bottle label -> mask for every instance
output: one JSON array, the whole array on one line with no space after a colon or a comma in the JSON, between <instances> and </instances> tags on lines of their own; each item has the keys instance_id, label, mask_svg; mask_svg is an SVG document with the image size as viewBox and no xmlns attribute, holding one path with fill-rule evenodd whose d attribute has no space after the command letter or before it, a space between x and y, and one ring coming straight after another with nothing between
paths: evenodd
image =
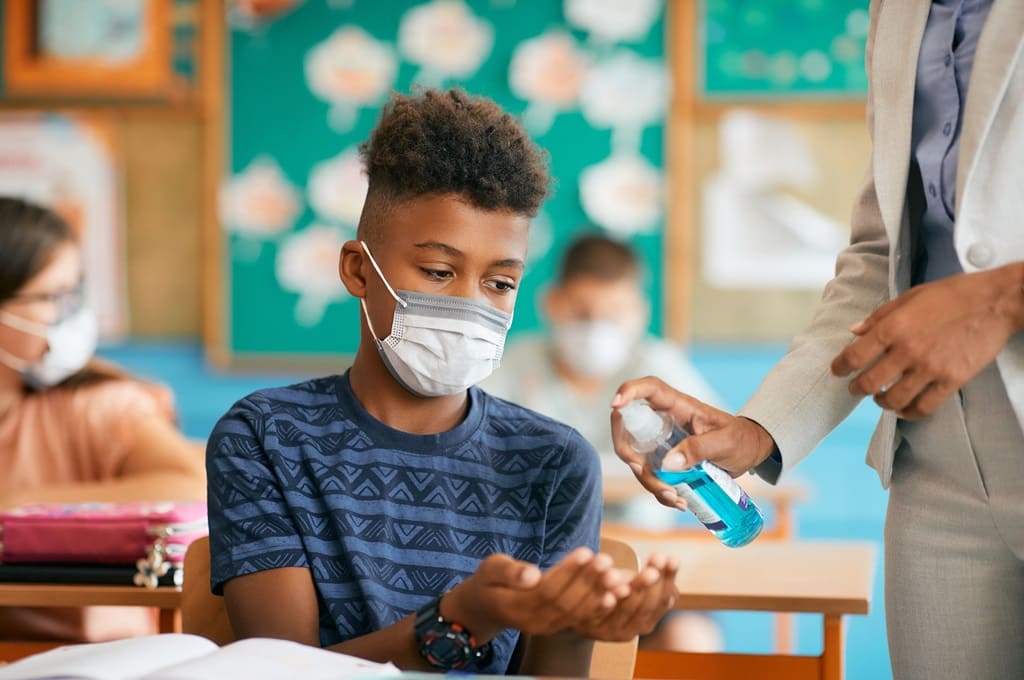
<instances>
[{"instance_id":1,"label":"bottle label","mask_svg":"<svg viewBox=\"0 0 1024 680\"><path fill-rule=\"evenodd\" d=\"M726 529L727 525L711 507L692 489L686 483L675 485L676 492L686 501L688 508L703 525L709 529L715 531L721 531Z\"/></svg>"},{"instance_id":2,"label":"bottle label","mask_svg":"<svg viewBox=\"0 0 1024 680\"><path fill-rule=\"evenodd\" d=\"M751 504L751 500L747 494L735 481L729 474L714 464L707 461L703 461L699 464L704 471L742 510L746 510Z\"/></svg>"}]
</instances>

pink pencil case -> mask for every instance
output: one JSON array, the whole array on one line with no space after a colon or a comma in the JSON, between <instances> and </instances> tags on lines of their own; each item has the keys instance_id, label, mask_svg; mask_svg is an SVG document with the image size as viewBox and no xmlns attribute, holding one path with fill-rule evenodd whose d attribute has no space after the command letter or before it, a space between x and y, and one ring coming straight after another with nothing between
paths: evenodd
<instances>
[{"instance_id":1,"label":"pink pencil case","mask_svg":"<svg viewBox=\"0 0 1024 680\"><path fill-rule=\"evenodd\" d=\"M137 585L152 585L172 567L180 567L189 543L208 534L207 509L204 502L157 502L153 503L124 503L29 504L0 512L0 562L13 564L20 563L136 564L138 572L135 581Z\"/></svg>"}]
</instances>

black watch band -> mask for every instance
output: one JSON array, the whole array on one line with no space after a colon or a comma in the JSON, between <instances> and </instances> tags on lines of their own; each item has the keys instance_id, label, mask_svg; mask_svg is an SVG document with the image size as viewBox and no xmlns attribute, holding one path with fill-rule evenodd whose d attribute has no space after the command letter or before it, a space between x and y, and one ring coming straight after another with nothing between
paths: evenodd
<instances>
[{"instance_id":1,"label":"black watch band","mask_svg":"<svg viewBox=\"0 0 1024 680\"><path fill-rule=\"evenodd\" d=\"M490 642L478 646L475 637L461 624L449 621L440 614L440 606L441 596L430 601L416 612L414 620L414 631L419 653L432 667L444 670L480 669L488 665L493 656L493 649Z\"/></svg>"}]
</instances>

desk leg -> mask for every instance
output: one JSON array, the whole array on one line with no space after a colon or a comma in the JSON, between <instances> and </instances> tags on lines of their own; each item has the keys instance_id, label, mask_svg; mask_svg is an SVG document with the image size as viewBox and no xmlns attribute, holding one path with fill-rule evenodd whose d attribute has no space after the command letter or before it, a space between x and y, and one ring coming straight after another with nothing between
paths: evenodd
<instances>
[{"instance_id":1,"label":"desk leg","mask_svg":"<svg viewBox=\"0 0 1024 680\"><path fill-rule=\"evenodd\" d=\"M844 673L844 650L845 626L841 614L825 614L823 625L824 630L823 641L823 651L821 659L821 676L823 680L842 680Z\"/></svg>"},{"instance_id":2,"label":"desk leg","mask_svg":"<svg viewBox=\"0 0 1024 680\"><path fill-rule=\"evenodd\" d=\"M775 653L779 655L786 655L795 653L795 633L796 619L794 615L786 613L777 613L775 619ZM775 521L775 539L781 541L792 541L796 536L797 530L795 513L788 501L779 501L775 507L776 516Z\"/></svg>"},{"instance_id":3,"label":"desk leg","mask_svg":"<svg viewBox=\"0 0 1024 680\"><path fill-rule=\"evenodd\" d=\"M180 609L175 608L159 609L159 633L182 633L181 614Z\"/></svg>"},{"instance_id":4,"label":"desk leg","mask_svg":"<svg viewBox=\"0 0 1024 680\"><path fill-rule=\"evenodd\" d=\"M791 654L795 653L795 640L794 631L796 620L794 614L784 613L779 613L775 615L775 653L780 655Z\"/></svg>"}]
</instances>

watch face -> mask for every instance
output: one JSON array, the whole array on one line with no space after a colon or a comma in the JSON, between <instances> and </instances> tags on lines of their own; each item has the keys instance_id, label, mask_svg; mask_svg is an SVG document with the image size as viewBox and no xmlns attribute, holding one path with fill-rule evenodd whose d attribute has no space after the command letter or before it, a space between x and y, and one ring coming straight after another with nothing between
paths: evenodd
<instances>
[{"instance_id":1,"label":"watch face","mask_svg":"<svg viewBox=\"0 0 1024 680\"><path fill-rule=\"evenodd\" d=\"M468 639L468 635L458 627L454 625L450 631L437 630L428 632L424 637L422 643L422 651L427 661L436 667L454 669L459 669L464 667L469 663L472 651Z\"/></svg>"}]
</instances>

